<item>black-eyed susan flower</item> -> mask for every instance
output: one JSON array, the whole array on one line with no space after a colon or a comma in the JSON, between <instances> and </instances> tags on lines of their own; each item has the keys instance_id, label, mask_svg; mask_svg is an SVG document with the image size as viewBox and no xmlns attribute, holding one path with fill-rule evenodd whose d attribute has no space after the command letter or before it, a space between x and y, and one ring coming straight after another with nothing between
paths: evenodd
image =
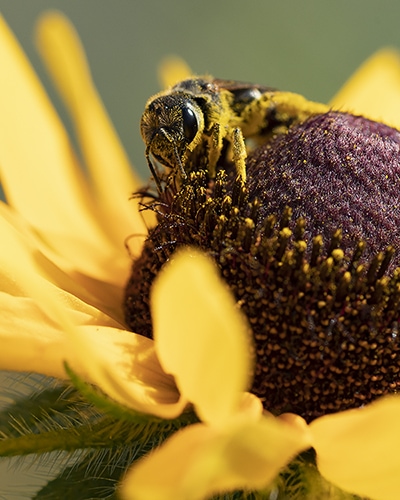
<instances>
[{"instance_id":1,"label":"black-eyed susan flower","mask_svg":"<svg viewBox=\"0 0 400 500\"><path fill-rule=\"evenodd\" d=\"M365 317L365 325L382 326L378 313L390 314L391 352L377 333L375 348L370 338L340 351L366 349L379 368L374 391L395 392L397 380L397 274L390 269L390 252L366 258L367 269L363 275L361 244L353 252L348 243L342 248L337 234L324 250L318 225L313 245L307 250L304 237L307 225L284 210L277 229L273 213L261 213L269 203L260 196L265 187L244 188L220 173L210 197L203 172L195 173L182 189L156 207L161 216L142 249L148 228L155 225L151 210L138 215L136 202L128 199L139 187L97 96L74 32L62 16L52 14L41 19L38 44L73 117L90 180L85 179L66 135L40 85L4 22L0 26L0 59L7 78L3 79L0 149L1 178L8 204L1 204L0 297L2 307L0 365L2 369L40 373L66 381L34 396L33 403L12 404L1 416L0 454L8 456L64 450L88 450L71 456L76 461L41 493L56 498L65 486L87 488L87 498L107 498L115 494L116 483L128 472L119 492L125 499L200 499L237 490L259 490L267 498L345 498L355 494L382 500L399 497L399 399L394 394L364 407L357 388L350 404L335 400L332 408L330 394L316 392L320 377L312 372L310 352L317 361L333 355L326 329L313 329L320 319L330 319L336 307L328 292L343 293L348 309L337 317L354 336L357 314ZM316 378L313 387L304 384L304 393L313 397L295 399L300 381L274 386L273 377L294 373L282 346L290 329L281 312L286 297L297 316L301 335L305 332L304 318L317 343L309 352L303 345L302 358ZM386 53L371 62L361 83L350 83L348 93L361 86L367 95L358 106L372 100L368 81L396 65ZM343 124L330 113L311 131L332 134L335 129L358 130L352 115L342 114ZM271 271L273 295L262 309L256 307L271 290L255 285L257 261ZM357 107L350 111L383 120L398 101L398 86L393 84L389 106L384 103L375 111ZM270 168L275 151L272 144L254 154L248 169ZM122 298L132 262L122 243L131 234L130 250L135 261L125 298L126 316L122 312ZM310 136L301 127L287 133L291 147ZM361 132L369 122L371 136L382 135L384 127L362 119ZM392 152L397 132L386 127L384 137ZM313 159L293 152L293 162L305 159L313 166ZM390 185L389 171L382 172L382 187ZM394 241L383 234L376 249ZM263 322L271 327L266 334L255 326ZM358 166L356 151L346 166ZM311 294L311 301L295 302L294 289L299 300ZM338 96L340 108L352 99ZM156 279L163 260L171 261ZM178 254L171 253L178 246L189 246ZM374 366L368 356L364 366Z\"/></svg>"},{"instance_id":2,"label":"black-eyed susan flower","mask_svg":"<svg viewBox=\"0 0 400 500\"><path fill-rule=\"evenodd\" d=\"M345 416L354 435L357 418L376 416L386 404L394 416L399 403L396 396L362 413L360 409L380 396L399 392L399 353L398 332L399 286L399 223L400 135L396 129L365 117L329 109L285 130L273 131L270 139L250 156L247 162L247 181L243 183L228 166L210 182L206 172L194 169L178 188L169 182L157 201L148 204L158 215L158 225L150 231L141 256L134 264L126 295L126 319L131 328L151 337L156 324L151 309L150 287L166 261L174 258L176 248L195 246L211 256L217 264L220 274L235 296L237 305L247 317L254 342L255 373L249 390L260 398L265 410L277 415L290 411L310 423L307 430L319 463L323 464L328 447L319 448L319 440L327 430L328 415ZM351 487L340 475L351 468L350 464L324 475L348 491L375 498L387 498L392 494L381 489L370 469L376 457L373 448L384 440L380 434L376 441L372 438L360 454L373 458L369 467L361 460L363 472ZM297 465L297 470L285 477L286 485L273 491L283 498L336 498L342 494L314 478L293 487L294 477L302 466ZM151 464L169 463L179 442L181 454L189 457L191 448L183 430L168 445L132 473L132 488L155 471ZM193 323L200 324L197 315L209 310L200 304L190 308L182 296L176 301L172 289L167 306L171 312L176 302L184 317L189 310ZM177 492L177 481L162 478L147 490L149 496L158 494L158 486L167 494L169 484L171 497ZM339 455L330 440L333 463L344 462L344 442ZM182 479L182 498L197 498L196 493ZM198 472L204 459L202 455L184 463ZM242 488L258 489L249 477L242 479ZM221 486L210 478L208 493L216 493ZM183 296L191 293L184 278L175 288L185 289ZM242 462L253 463L243 450ZM360 442L366 429L360 425ZM337 413L351 408L356 413ZM180 379L170 366L178 385ZM229 467L230 454L223 462ZM230 315L220 307L221 316ZM206 290L210 287L205 279L203 286ZM187 284L193 281L186 272ZM309 466L313 458L304 460ZM371 471L370 481L365 473Z\"/></svg>"}]
</instances>

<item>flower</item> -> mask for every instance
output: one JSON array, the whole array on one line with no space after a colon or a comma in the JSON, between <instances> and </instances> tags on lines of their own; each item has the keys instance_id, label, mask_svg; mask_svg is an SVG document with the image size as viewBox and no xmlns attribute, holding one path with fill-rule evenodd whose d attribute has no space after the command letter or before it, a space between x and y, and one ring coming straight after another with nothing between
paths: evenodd
<instances>
[{"instance_id":1,"label":"flower","mask_svg":"<svg viewBox=\"0 0 400 500\"><path fill-rule=\"evenodd\" d=\"M82 381L90 382L103 391L96 401L113 410L112 400L125 419L137 417L137 413L173 420L192 404L201 421L176 432L167 442L129 472L122 491L129 498L199 498L225 490L268 487L280 469L298 453L311 447L316 450L319 470L324 477L344 490L378 499L397 498L399 491L398 433L399 398L392 395L366 407L317 418L307 426L302 418L290 414L277 418L262 412L260 400L246 391L251 383L251 363L247 323L207 258L192 249L175 256L154 285L151 302L155 341L127 330L120 305L131 262L122 242L131 233L130 250L135 257L140 253L147 230L154 222L149 211L139 215L135 201L127 198L141 185L133 174L97 96L75 35L67 21L58 14L47 14L39 25L38 44L73 117L90 181L84 177L64 131L40 85L4 22L0 26L0 59L7 78L2 80L2 132L0 136L0 170L8 204L1 204L0 225L2 244L0 252L1 306L0 333L2 344L0 367L8 370L36 372L66 380L69 376L82 390L89 390ZM108 441L117 435L119 428L115 421L90 420L95 410L78 403L83 423L89 422L91 435L100 421ZM371 63L386 66L387 53ZM398 101L398 87L394 88L391 104ZM84 445L97 447L99 442L87 440ZM365 441L366 430L374 429L374 434ZM30 452L40 451L33 442Z\"/></svg>"},{"instance_id":2,"label":"flower","mask_svg":"<svg viewBox=\"0 0 400 500\"><path fill-rule=\"evenodd\" d=\"M126 296L127 322L152 336L148 296L151 283L165 261L175 257L175 248L195 245L214 258L222 275L251 323L257 356L256 373L251 390L261 398L265 409L279 415L284 411L295 411L312 423L307 427L299 416L280 417L294 424L305 441L304 449L312 446L316 452L320 472L333 483L349 492L373 498L396 498L399 492L391 466L398 470L399 465L384 465L388 479L377 479L375 465L376 453L395 458L398 439L384 421L397 418L399 398L393 395L361 410L357 408L385 393L398 391L398 357L396 292L389 298L390 290L398 289L398 273L389 279L391 257L398 265L398 190L392 186L398 179L399 132L385 125L343 112L330 111L291 128L284 134L277 134L248 159L246 186L226 175L217 175L214 186L210 188L205 173L193 172L176 193L161 193L157 211L160 223L149 233L141 258L134 264ZM218 481L228 477L237 488L254 489L267 486L268 461L243 449L235 456L235 445L217 452L210 444L208 435L213 434L215 447L230 429L230 438L235 442L237 429L231 431L230 416L225 416L223 430L211 419L203 419L203 424L180 431L159 450L133 468L126 482L127 498L199 498L219 492L223 488L202 464L220 459ZM190 311L197 326L196 306L188 306L187 282L196 282L186 270L181 279L165 295L172 298L166 305L179 304L179 310ZM190 318L186 328L177 328L179 313L170 312L175 328L183 333L173 352L181 350L186 356L190 345L197 342L191 337ZM341 493L315 486L303 489L303 497L334 498ZM253 475L238 477L232 473L239 455L245 464L252 464ZM171 364L165 368L174 375L181 392L186 394L182 374ZM337 231L321 256L323 243L338 226L342 228L343 239ZM156 341L161 322L152 311L154 337ZM276 231L271 214L283 215ZM209 278L204 278L203 289L216 289ZM185 457L184 464L173 465L176 455ZM161 468L164 472L154 485L151 480ZM291 224L287 205L297 215ZM205 331L217 320L207 317ZM365 443L366 428L375 434ZM359 281L367 265L368 280ZM345 465L346 448L354 448ZM291 498L294 492L284 489L283 497ZM210 309L197 300L201 313ZM373 257L391 243L394 248ZM365 238L369 245L365 248L356 238ZM227 316L233 314L219 307L220 315ZM177 301L174 290L185 290ZM205 197L206 189L214 189L212 197ZM263 430L259 428L256 435L262 443ZM266 482L258 483L257 469ZM337 417L339 434L332 430ZM190 361L184 375L190 378ZM196 404L195 392L188 399ZM313 242L307 253L307 239ZM185 471L180 481L178 470ZM207 385L215 389L216 382Z\"/></svg>"}]
</instances>

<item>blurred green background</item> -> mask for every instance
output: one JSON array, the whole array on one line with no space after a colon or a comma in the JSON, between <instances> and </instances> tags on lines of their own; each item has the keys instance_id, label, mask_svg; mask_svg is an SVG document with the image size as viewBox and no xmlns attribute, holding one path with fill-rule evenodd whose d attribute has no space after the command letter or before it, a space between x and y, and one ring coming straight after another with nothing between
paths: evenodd
<instances>
[{"instance_id":1,"label":"blurred green background","mask_svg":"<svg viewBox=\"0 0 400 500\"><path fill-rule=\"evenodd\" d=\"M78 30L86 49L96 84L132 162L139 170L144 178L148 175L138 125L147 98L159 90L157 78L157 65L165 55L176 54L182 56L197 74L208 73L218 77L254 82L300 93L313 100L328 101L356 68L372 53L383 46L400 47L400 3L393 0L279 0L204 0L200 1L180 0L8 0L0 0L0 10L23 46L67 124L68 119L44 72L34 46L33 37L35 21L40 13L48 9L58 9L67 14ZM27 491L36 484L46 482L46 472L36 473L33 467L28 473L19 461L12 463L12 474L6 462L0 462L0 499L17 500L28 497L21 494L21 490Z\"/></svg>"},{"instance_id":2,"label":"blurred green background","mask_svg":"<svg viewBox=\"0 0 400 500\"><path fill-rule=\"evenodd\" d=\"M146 100L159 89L156 73L158 63L165 55L176 54L182 56L197 74L208 73L218 77L254 82L301 93L313 100L328 101L350 74L372 53L383 46L391 45L400 48L400 3L392 0L302 0L232 0L228 1L216 0L191 1L187 0L52 0L0 0L1 11L22 44L45 84L49 85L34 46L33 35L35 20L45 9L58 9L68 15L78 30L86 49L96 84L133 163L147 177L147 172L138 125ZM50 93L57 106L59 102L55 95Z\"/></svg>"}]
</instances>

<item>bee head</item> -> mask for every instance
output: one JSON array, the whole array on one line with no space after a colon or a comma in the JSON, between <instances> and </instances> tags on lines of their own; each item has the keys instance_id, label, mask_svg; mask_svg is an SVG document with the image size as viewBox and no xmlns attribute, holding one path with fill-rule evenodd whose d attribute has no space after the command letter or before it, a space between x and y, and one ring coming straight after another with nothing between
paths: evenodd
<instances>
[{"instance_id":1,"label":"bee head","mask_svg":"<svg viewBox=\"0 0 400 500\"><path fill-rule=\"evenodd\" d=\"M184 176L185 172L184 166L188 152L192 151L200 141L204 127L204 117L201 108L192 97L186 94L175 94L173 95L162 95L155 98L148 103L141 119L141 134L146 146L146 155L150 154L163 165L172 169L179 169Z\"/></svg>"}]
</instances>

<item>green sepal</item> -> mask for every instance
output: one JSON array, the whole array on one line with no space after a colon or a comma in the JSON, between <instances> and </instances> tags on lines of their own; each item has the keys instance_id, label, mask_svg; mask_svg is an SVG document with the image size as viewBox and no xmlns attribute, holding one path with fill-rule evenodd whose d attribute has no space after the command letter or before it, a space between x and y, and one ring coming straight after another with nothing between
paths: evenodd
<instances>
[{"instance_id":1,"label":"green sepal","mask_svg":"<svg viewBox=\"0 0 400 500\"><path fill-rule=\"evenodd\" d=\"M18 387L18 379L13 381L16 385L9 388L3 388L1 397L11 401L6 407L3 402L0 414L0 439L7 437L19 437L29 432L39 433L44 430L54 429L56 425L62 426L69 417L78 418L83 421L91 416L93 412L93 406L84 402L76 389L69 384L61 383L50 378L43 378L39 385L33 376L25 376L24 381L24 393Z\"/></svg>"},{"instance_id":2,"label":"green sepal","mask_svg":"<svg viewBox=\"0 0 400 500\"><path fill-rule=\"evenodd\" d=\"M127 445L139 447L152 441L157 444L181 427L196 420L194 413L188 413L176 420L163 420L138 413L115 402L82 380L67 367L72 382L76 387L66 384L57 384L51 380L52 387L34 392L29 395L19 394L17 400L0 412L0 457L47 453L58 450L72 452L78 449L105 449L125 447Z\"/></svg>"},{"instance_id":3,"label":"green sepal","mask_svg":"<svg viewBox=\"0 0 400 500\"><path fill-rule=\"evenodd\" d=\"M298 456L282 470L275 482L273 493L276 500L362 500L362 498L342 490L338 488L323 478L319 472L316 463L316 456L314 450L312 449L298 455Z\"/></svg>"},{"instance_id":4,"label":"green sepal","mask_svg":"<svg viewBox=\"0 0 400 500\"><path fill-rule=\"evenodd\" d=\"M193 412L185 412L175 419L165 419L149 414L142 413L125 406L110 398L97 387L84 381L77 373L73 371L66 361L64 364L66 372L75 388L84 396L86 400L90 402L99 410L109 416L122 421L127 421L135 423L150 423L148 422L158 423L163 426L172 426L178 428L199 421Z\"/></svg>"},{"instance_id":5,"label":"green sepal","mask_svg":"<svg viewBox=\"0 0 400 500\"><path fill-rule=\"evenodd\" d=\"M69 434L73 434L76 428L88 428L102 416L92 404L85 401L75 388L68 384L59 382L49 378L43 379L40 388L33 377L26 376L27 387L31 393L23 393L17 389L17 380L14 386L4 391L12 402L0 412L0 456L9 456L26 455L32 453L39 454L55 450L69 450L77 447L76 436L69 444Z\"/></svg>"},{"instance_id":6,"label":"green sepal","mask_svg":"<svg viewBox=\"0 0 400 500\"><path fill-rule=\"evenodd\" d=\"M47 459L50 463L60 459L56 452L67 452L68 465L37 494L38 499L52 499L65 498L65 491L74 492L73 500L95 498L114 498L118 480L131 464L159 445L179 428L198 420L194 413L187 413L175 420L165 420L137 413L116 403L102 393L83 381L69 369L72 384L58 382L52 379L45 379L41 388L28 395L11 387L5 400L13 401L4 410L0 411L0 456L7 457L33 455L44 455L40 463L45 464Z\"/></svg>"}]
</instances>

